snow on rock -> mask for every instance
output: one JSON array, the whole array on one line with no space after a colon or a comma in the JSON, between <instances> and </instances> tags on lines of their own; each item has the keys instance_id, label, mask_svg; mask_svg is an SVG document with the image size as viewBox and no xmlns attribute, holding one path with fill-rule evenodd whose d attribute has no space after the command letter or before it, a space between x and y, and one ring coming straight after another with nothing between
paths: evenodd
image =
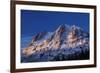
<instances>
[{"instance_id":1,"label":"snow on rock","mask_svg":"<svg viewBox=\"0 0 100 73\"><path fill-rule=\"evenodd\" d=\"M70 60L85 59L89 59L89 33L82 29L81 28L74 25L72 26L65 25L61 25L53 32L45 32L39 33L35 36L33 37L32 41L29 46L22 50L22 53L21 62L32 62L47 61L55 61Z\"/></svg>"}]
</instances>

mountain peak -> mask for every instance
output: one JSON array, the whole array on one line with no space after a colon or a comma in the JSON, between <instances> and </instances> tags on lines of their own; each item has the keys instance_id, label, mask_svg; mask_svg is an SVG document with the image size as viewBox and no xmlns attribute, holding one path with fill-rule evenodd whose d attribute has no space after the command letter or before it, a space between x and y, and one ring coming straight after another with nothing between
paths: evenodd
<instances>
[{"instance_id":1,"label":"mountain peak","mask_svg":"<svg viewBox=\"0 0 100 73\"><path fill-rule=\"evenodd\" d=\"M60 26L56 29L56 32L64 31L65 29L65 25L63 23L62 25L58 25Z\"/></svg>"},{"instance_id":2,"label":"mountain peak","mask_svg":"<svg viewBox=\"0 0 100 73\"><path fill-rule=\"evenodd\" d=\"M88 42L90 41L85 39L89 39L89 35L88 37L83 37L88 34L84 31L82 30L81 32L81 28L76 26L76 25L69 26L64 24L60 25L54 32L47 33L49 32L43 32L36 35L32 40L31 45L30 45L25 49L23 50L23 54L26 54L27 56L30 55L35 54L33 53L44 51L53 50L57 49L58 50L65 48L63 49L67 48L65 49L70 48L75 48L79 46L81 46L87 43L90 43Z\"/></svg>"}]
</instances>

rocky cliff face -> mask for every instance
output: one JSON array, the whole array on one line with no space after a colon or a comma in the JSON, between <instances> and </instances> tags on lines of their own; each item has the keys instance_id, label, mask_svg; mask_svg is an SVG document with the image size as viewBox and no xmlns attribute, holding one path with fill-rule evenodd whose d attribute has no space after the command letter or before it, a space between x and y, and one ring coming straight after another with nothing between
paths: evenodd
<instances>
[{"instance_id":1,"label":"rocky cliff face","mask_svg":"<svg viewBox=\"0 0 100 73\"><path fill-rule=\"evenodd\" d=\"M63 54L65 56L63 57L67 57L68 53L69 53L71 52L67 50L76 50L75 48L80 48L80 47L82 48L77 50L83 50L84 48L85 52L87 50L89 50L89 33L84 31L84 30L74 25L72 26L65 25L61 25L53 32L44 32L40 33L33 37L32 41L29 46L22 50L22 55L23 53L24 57L28 57L32 56L33 58L30 60L35 61L35 60L38 61L49 61L54 59L58 56ZM63 58L66 60L68 58ZM77 53L75 51L73 52ZM41 56L42 54L42 58ZM34 60L32 59L34 58Z\"/></svg>"}]
</instances>

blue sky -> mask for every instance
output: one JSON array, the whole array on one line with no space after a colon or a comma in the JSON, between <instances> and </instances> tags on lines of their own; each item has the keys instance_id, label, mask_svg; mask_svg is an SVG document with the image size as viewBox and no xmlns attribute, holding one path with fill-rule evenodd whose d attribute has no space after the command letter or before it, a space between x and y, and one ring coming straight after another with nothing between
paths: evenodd
<instances>
[{"instance_id":1,"label":"blue sky","mask_svg":"<svg viewBox=\"0 0 100 73\"><path fill-rule=\"evenodd\" d=\"M21 10L21 35L24 36L34 35L40 32L44 31L48 31L50 32L55 30L59 25L64 24L71 25L75 25L80 27L87 31L89 31L89 13L82 13L68 12L60 12L46 11L41 11L27 10Z\"/></svg>"}]
</instances>

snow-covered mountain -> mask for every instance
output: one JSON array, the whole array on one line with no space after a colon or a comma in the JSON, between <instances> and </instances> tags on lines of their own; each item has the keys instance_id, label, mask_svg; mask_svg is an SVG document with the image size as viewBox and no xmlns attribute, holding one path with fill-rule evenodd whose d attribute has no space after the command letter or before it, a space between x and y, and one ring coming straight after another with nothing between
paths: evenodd
<instances>
[{"instance_id":1,"label":"snow-covered mountain","mask_svg":"<svg viewBox=\"0 0 100 73\"><path fill-rule=\"evenodd\" d=\"M85 59L89 59L89 33L87 32L81 28L74 25L72 26L65 25L61 25L53 32L41 32L36 35L37 36L34 36L31 42L30 44L29 42L29 46L22 50L22 56L21 58L22 62L31 62L46 61L54 61L69 60Z\"/></svg>"}]
</instances>

